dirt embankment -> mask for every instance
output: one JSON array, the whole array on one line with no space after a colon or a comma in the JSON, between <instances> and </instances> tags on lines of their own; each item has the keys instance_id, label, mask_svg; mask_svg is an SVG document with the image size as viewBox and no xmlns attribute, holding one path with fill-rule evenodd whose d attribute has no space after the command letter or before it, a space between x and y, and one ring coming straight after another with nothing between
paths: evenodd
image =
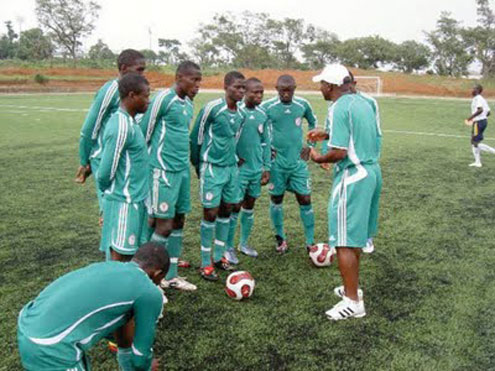
<instances>
[{"instance_id":1,"label":"dirt embankment","mask_svg":"<svg viewBox=\"0 0 495 371\"><path fill-rule=\"evenodd\" d=\"M107 80L116 77L116 71L105 69L71 68L51 68L37 69L9 67L0 68L0 92L38 92L42 91L51 92L56 91L63 92L94 91ZM357 76L379 76L382 81L382 92L386 94L423 95L463 97L469 97L471 87L475 81L465 79L461 79L432 76L423 76L395 73L386 73L353 69L353 73ZM267 69L265 70L240 70L248 77L255 76L262 80L266 89L274 89L277 77L283 74L290 74L295 77L299 90L318 90L318 86L310 79L318 72L314 71L273 70ZM146 75L151 84L153 89L165 87L173 84L174 75L149 70ZM204 76L202 83L202 89L221 89L223 85L223 74ZM36 83L34 77L37 73L49 78L44 84ZM495 96L495 87L489 85L485 87L485 96ZM365 84L364 80L358 84Z\"/></svg>"}]
</instances>

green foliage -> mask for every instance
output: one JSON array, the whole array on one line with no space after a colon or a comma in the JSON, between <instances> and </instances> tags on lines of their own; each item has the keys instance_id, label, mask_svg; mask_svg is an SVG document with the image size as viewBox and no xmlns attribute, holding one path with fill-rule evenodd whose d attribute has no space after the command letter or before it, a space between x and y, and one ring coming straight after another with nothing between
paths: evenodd
<instances>
[{"instance_id":1,"label":"green foliage","mask_svg":"<svg viewBox=\"0 0 495 371\"><path fill-rule=\"evenodd\" d=\"M116 58L116 56L111 50L106 43L105 43L100 39L98 39L97 43L92 46L91 47L88 53L88 57L96 61L105 60L110 60L114 61Z\"/></svg>"},{"instance_id":2,"label":"green foliage","mask_svg":"<svg viewBox=\"0 0 495 371\"><path fill-rule=\"evenodd\" d=\"M154 65L158 63L159 61L159 57L157 53L150 49L143 49L139 51L144 55L144 56L146 60L147 64Z\"/></svg>"},{"instance_id":3,"label":"green foliage","mask_svg":"<svg viewBox=\"0 0 495 371\"><path fill-rule=\"evenodd\" d=\"M372 36L350 39L343 41L338 48L338 57L341 62L346 65L366 69L373 68L377 68L382 65L393 62L395 55L395 44L377 35L376 36Z\"/></svg>"},{"instance_id":4,"label":"green foliage","mask_svg":"<svg viewBox=\"0 0 495 371\"><path fill-rule=\"evenodd\" d=\"M394 61L395 66L400 70L404 72L409 73L427 68L430 65L431 53L430 49L425 45L417 42L413 40L408 40L396 46L396 49Z\"/></svg>"},{"instance_id":5,"label":"green foliage","mask_svg":"<svg viewBox=\"0 0 495 371\"><path fill-rule=\"evenodd\" d=\"M44 35L42 30L39 28L34 28L22 32L19 41L18 46L17 57L24 60L42 60L52 58L54 50L54 46L49 36Z\"/></svg>"},{"instance_id":6,"label":"green foliage","mask_svg":"<svg viewBox=\"0 0 495 371\"><path fill-rule=\"evenodd\" d=\"M184 60L188 59L187 54L181 50L182 45L180 41L175 39L167 39L160 38L158 41L159 47L165 49L159 51L158 56L161 61L166 64L177 64Z\"/></svg>"},{"instance_id":7,"label":"green foliage","mask_svg":"<svg viewBox=\"0 0 495 371\"><path fill-rule=\"evenodd\" d=\"M338 50L341 43L336 35L325 30L314 27L308 27L308 42L301 47L305 61L309 67L309 68L316 69L322 68L325 64L335 62L339 59Z\"/></svg>"},{"instance_id":8,"label":"green foliage","mask_svg":"<svg viewBox=\"0 0 495 371\"><path fill-rule=\"evenodd\" d=\"M17 50L17 41L18 35L14 32L13 27L11 21L5 21L5 25L7 29L7 33L2 35L0 38L0 59L16 58Z\"/></svg>"},{"instance_id":9,"label":"green foliage","mask_svg":"<svg viewBox=\"0 0 495 371\"><path fill-rule=\"evenodd\" d=\"M39 84L44 85L48 83L49 82L49 78L39 73L34 76L34 81Z\"/></svg>"}]
</instances>

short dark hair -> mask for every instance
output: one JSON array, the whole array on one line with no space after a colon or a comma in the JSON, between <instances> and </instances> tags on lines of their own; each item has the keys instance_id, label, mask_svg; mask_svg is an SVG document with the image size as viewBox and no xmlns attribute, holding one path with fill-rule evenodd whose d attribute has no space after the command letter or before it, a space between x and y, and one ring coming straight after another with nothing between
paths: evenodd
<instances>
[{"instance_id":1,"label":"short dark hair","mask_svg":"<svg viewBox=\"0 0 495 371\"><path fill-rule=\"evenodd\" d=\"M231 71L227 73L224 78L224 84L228 86L232 85L237 79L245 79L245 76L241 73L237 71Z\"/></svg>"},{"instance_id":2,"label":"short dark hair","mask_svg":"<svg viewBox=\"0 0 495 371\"><path fill-rule=\"evenodd\" d=\"M474 86L474 90L475 89L481 94L483 92L483 88L481 84L477 84Z\"/></svg>"},{"instance_id":3,"label":"short dark hair","mask_svg":"<svg viewBox=\"0 0 495 371\"><path fill-rule=\"evenodd\" d=\"M296 82L293 76L286 74L279 76L277 80L277 86L279 83L292 84L296 85Z\"/></svg>"},{"instance_id":4,"label":"short dark hair","mask_svg":"<svg viewBox=\"0 0 495 371\"><path fill-rule=\"evenodd\" d=\"M180 74L185 74L189 72L197 71L201 71L201 69L199 65L191 61L187 60L188 61L183 61L177 66L176 73L177 74L182 73Z\"/></svg>"},{"instance_id":5,"label":"short dark hair","mask_svg":"<svg viewBox=\"0 0 495 371\"><path fill-rule=\"evenodd\" d=\"M167 273L169 268L170 262L169 256L164 246L154 242L149 242L140 246L133 258L132 261L136 262L143 269L161 269L165 273Z\"/></svg>"},{"instance_id":6,"label":"short dark hair","mask_svg":"<svg viewBox=\"0 0 495 371\"><path fill-rule=\"evenodd\" d=\"M252 77L246 80L246 88L251 85L258 84L262 84L262 81L259 79L255 77Z\"/></svg>"},{"instance_id":7,"label":"short dark hair","mask_svg":"<svg viewBox=\"0 0 495 371\"><path fill-rule=\"evenodd\" d=\"M144 55L140 52L136 50L132 49L124 49L119 55L117 61L118 66L118 70L121 71L123 65L131 66L136 64L139 60L145 59Z\"/></svg>"},{"instance_id":8,"label":"short dark hair","mask_svg":"<svg viewBox=\"0 0 495 371\"><path fill-rule=\"evenodd\" d=\"M119 93L120 99L127 97L130 92L134 92L139 93L141 92L144 86L149 86L148 80L143 76L137 73L128 73L123 76L119 79L118 86Z\"/></svg>"}]
</instances>

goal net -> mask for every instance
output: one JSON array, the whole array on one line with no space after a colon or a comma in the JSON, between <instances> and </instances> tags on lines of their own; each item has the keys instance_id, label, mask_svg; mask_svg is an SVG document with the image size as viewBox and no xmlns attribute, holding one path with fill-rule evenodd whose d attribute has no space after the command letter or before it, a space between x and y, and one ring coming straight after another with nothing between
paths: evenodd
<instances>
[{"instance_id":1,"label":"goal net","mask_svg":"<svg viewBox=\"0 0 495 371\"><path fill-rule=\"evenodd\" d=\"M358 90L372 95L382 95L383 83L381 78L377 76L354 76L357 84L356 87Z\"/></svg>"}]
</instances>

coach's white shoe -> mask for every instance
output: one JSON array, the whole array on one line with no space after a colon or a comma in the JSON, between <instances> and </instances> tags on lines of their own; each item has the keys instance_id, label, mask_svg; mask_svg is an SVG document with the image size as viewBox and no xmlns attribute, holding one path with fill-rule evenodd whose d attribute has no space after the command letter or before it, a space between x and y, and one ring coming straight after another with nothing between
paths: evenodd
<instances>
[{"instance_id":1,"label":"coach's white shoe","mask_svg":"<svg viewBox=\"0 0 495 371\"><path fill-rule=\"evenodd\" d=\"M478 168L482 167L482 164L478 162L474 162L472 163L468 166L473 167L478 167Z\"/></svg>"},{"instance_id":2,"label":"coach's white shoe","mask_svg":"<svg viewBox=\"0 0 495 371\"><path fill-rule=\"evenodd\" d=\"M345 292L343 284L342 286L334 287L334 294L339 297L342 298L345 296ZM362 290L358 288L358 297L361 302L363 299L363 292Z\"/></svg>"},{"instance_id":3,"label":"coach's white shoe","mask_svg":"<svg viewBox=\"0 0 495 371\"><path fill-rule=\"evenodd\" d=\"M338 303L331 309L325 313L330 320L336 321L351 318L363 318L366 314L363 300L354 301L347 297L343 296L342 300Z\"/></svg>"},{"instance_id":4,"label":"coach's white shoe","mask_svg":"<svg viewBox=\"0 0 495 371\"><path fill-rule=\"evenodd\" d=\"M185 277L179 277L179 276L166 281L164 278L160 284L161 287L165 289L167 288L171 288L184 291L193 291L197 290L197 286L187 281Z\"/></svg>"},{"instance_id":5,"label":"coach's white shoe","mask_svg":"<svg viewBox=\"0 0 495 371\"><path fill-rule=\"evenodd\" d=\"M363 253L367 253L369 254L373 253L375 249L374 244L372 238L368 239L366 245L362 250Z\"/></svg>"}]
</instances>

